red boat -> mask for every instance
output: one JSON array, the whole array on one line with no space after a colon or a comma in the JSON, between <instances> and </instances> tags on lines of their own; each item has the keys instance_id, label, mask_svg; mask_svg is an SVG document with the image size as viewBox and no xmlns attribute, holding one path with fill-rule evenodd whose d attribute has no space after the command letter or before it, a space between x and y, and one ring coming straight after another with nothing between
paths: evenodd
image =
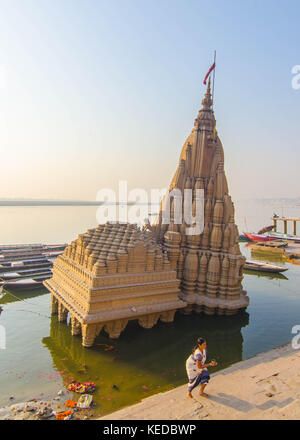
<instances>
[{"instance_id":1,"label":"red boat","mask_svg":"<svg viewBox=\"0 0 300 440\"><path fill-rule=\"evenodd\" d=\"M250 240L256 242L265 242L274 240L274 238L272 238L268 235L264 234L255 234L251 233L243 232L246 237Z\"/></svg>"}]
</instances>

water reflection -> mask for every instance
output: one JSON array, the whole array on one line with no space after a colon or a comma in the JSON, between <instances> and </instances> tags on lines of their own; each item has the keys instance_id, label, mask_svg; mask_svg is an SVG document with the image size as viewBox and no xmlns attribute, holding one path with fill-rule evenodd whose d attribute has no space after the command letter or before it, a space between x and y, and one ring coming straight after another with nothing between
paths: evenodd
<instances>
[{"instance_id":1,"label":"water reflection","mask_svg":"<svg viewBox=\"0 0 300 440\"><path fill-rule=\"evenodd\" d=\"M25 300L25 301L31 298L34 298L42 295L49 294L48 290L42 286L41 286L37 288L27 289L21 288L23 289L10 289L4 288L0 296L0 304L2 305L12 303L18 301Z\"/></svg>"},{"instance_id":2,"label":"water reflection","mask_svg":"<svg viewBox=\"0 0 300 440\"><path fill-rule=\"evenodd\" d=\"M245 270L244 268L243 273L247 275L251 275L255 276L259 278L261 277L266 278L271 280L274 279L279 279L286 280L290 279L286 276L280 273L271 273L254 271L246 269Z\"/></svg>"},{"instance_id":3,"label":"water reflection","mask_svg":"<svg viewBox=\"0 0 300 440\"><path fill-rule=\"evenodd\" d=\"M160 323L150 330L141 328L135 321L130 322L120 338L116 340L109 339L104 332L98 336L93 347L89 349L82 348L80 337L72 336L69 325L58 322L55 316L51 318L50 331L50 336L43 338L42 342L50 351L55 369L61 372L66 383L73 379L80 381L95 381L97 385L95 399L99 413L102 415L137 402L143 398L161 391L165 391L186 382L185 362L199 336L204 336L207 340L210 358L215 358L219 365L212 372L226 367L242 359L243 347L243 340L241 329L249 324L249 316L247 312L242 312L233 317L219 316L209 316L193 314L186 316L177 313L173 323ZM114 349L110 351L104 351L107 345L113 345Z\"/></svg>"},{"instance_id":4,"label":"water reflection","mask_svg":"<svg viewBox=\"0 0 300 440\"><path fill-rule=\"evenodd\" d=\"M274 249L269 251L267 250L269 249L258 248L255 244L251 243L247 243L246 245L240 245L242 251L243 249L245 253L250 253L253 259L265 262L276 262L280 263L284 265L284 264L286 260L283 250L279 252L274 252Z\"/></svg>"}]
</instances>

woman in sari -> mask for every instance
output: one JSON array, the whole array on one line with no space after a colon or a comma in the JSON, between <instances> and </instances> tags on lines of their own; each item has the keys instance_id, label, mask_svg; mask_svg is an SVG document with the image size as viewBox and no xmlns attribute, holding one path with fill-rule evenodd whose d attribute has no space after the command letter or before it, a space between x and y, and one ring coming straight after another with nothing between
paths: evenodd
<instances>
[{"instance_id":1,"label":"woman in sari","mask_svg":"<svg viewBox=\"0 0 300 440\"><path fill-rule=\"evenodd\" d=\"M194 388L201 384L199 395L207 397L208 396L204 391L204 390L210 379L210 376L207 369L209 367L216 366L217 364L215 360L213 360L209 363L206 363L207 356L206 343L205 338L198 338L196 348L195 346L193 352L186 361L186 366L187 374L189 379L188 390L188 397L191 398L193 397L191 393Z\"/></svg>"}]
</instances>

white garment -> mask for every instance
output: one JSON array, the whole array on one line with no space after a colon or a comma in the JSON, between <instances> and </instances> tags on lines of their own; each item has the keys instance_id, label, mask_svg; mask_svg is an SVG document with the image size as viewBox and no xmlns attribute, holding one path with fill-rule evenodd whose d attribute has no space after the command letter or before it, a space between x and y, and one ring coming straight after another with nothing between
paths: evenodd
<instances>
[{"instance_id":1,"label":"white garment","mask_svg":"<svg viewBox=\"0 0 300 440\"><path fill-rule=\"evenodd\" d=\"M206 369L207 368L203 369L198 368L197 361L198 361L203 365L205 364L206 360L206 350L202 350L204 351L202 353L199 348L195 350L195 352L190 355L186 362L186 369L189 380L193 379L197 376L202 373L203 370L208 370Z\"/></svg>"}]
</instances>

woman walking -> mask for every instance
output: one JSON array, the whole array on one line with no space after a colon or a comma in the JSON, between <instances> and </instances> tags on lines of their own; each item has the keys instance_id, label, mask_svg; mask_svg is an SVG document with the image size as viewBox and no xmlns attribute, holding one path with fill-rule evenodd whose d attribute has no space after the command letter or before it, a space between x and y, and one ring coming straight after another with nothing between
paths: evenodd
<instances>
[{"instance_id":1,"label":"woman walking","mask_svg":"<svg viewBox=\"0 0 300 440\"><path fill-rule=\"evenodd\" d=\"M209 363L206 364L207 354L206 345L206 340L203 338L198 338L196 348L195 346L193 352L186 361L186 366L187 374L189 379L188 392L188 397L191 398L193 397L191 393L194 388L201 384L199 395L207 397L208 396L204 391L204 390L210 379L210 376L208 372L207 367L217 366L217 361L213 360Z\"/></svg>"}]
</instances>

